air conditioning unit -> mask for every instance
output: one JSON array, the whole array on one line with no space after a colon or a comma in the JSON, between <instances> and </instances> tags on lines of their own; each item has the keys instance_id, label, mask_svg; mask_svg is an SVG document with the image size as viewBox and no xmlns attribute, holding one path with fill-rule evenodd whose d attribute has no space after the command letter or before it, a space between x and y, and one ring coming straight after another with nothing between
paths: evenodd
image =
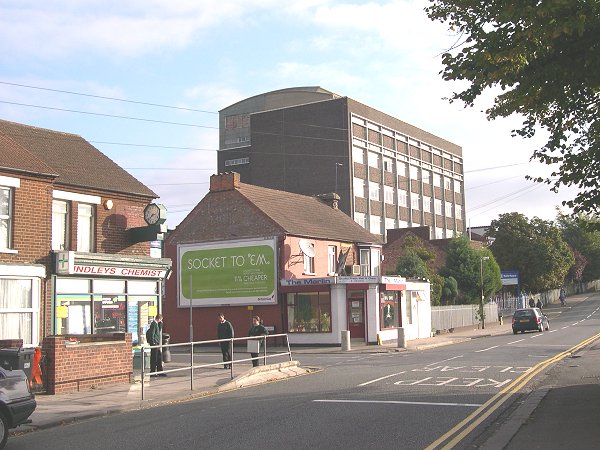
<instances>
[{"instance_id":1,"label":"air conditioning unit","mask_svg":"<svg viewBox=\"0 0 600 450\"><path fill-rule=\"evenodd\" d=\"M361 266L359 265L352 265L352 275L361 275Z\"/></svg>"}]
</instances>

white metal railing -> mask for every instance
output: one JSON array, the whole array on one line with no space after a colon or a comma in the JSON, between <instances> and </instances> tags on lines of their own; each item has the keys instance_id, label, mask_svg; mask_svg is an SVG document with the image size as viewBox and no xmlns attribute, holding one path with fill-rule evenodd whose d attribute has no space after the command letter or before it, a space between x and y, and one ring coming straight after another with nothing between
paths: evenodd
<instances>
[{"instance_id":1,"label":"white metal railing","mask_svg":"<svg viewBox=\"0 0 600 450\"><path fill-rule=\"evenodd\" d=\"M141 346L141 392L142 400L144 400L145 390L145 375L155 375L186 371L190 371L190 390L194 390L194 370L197 369L213 367L224 365L229 365L231 378L233 379L234 365L240 363L254 360L254 358L235 359L235 342L247 342L251 340L257 340L261 342L261 353L260 357L265 365L268 358L272 358L284 356L288 356L291 362L292 358L288 335L286 334L274 334L272 335L234 338L226 339L191 342L150 346ZM145 372L146 351L153 348L168 349L178 347L190 347L190 362L188 366L175 368L158 372ZM223 342L229 342L231 353L231 361L221 361L214 363L195 364L195 357L194 348L200 346L210 344L220 344ZM285 338L285 346L288 351L268 354L267 351L267 343L268 339L274 339L280 337Z\"/></svg>"},{"instance_id":2,"label":"white metal railing","mask_svg":"<svg viewBox=\"0 0 600 450\"><path fill-rule=\"evenodd\" d=\"M479 309L479 305L475 304L467 305L431 306L431 325L432 329L441 330L448 330L452 328L456 328L474 325L480 322L478 315ZM498 308L496 303L488 303L484 305L484 315L487 320L495 321L498 316Z\"/></svg>"}]
</instances>

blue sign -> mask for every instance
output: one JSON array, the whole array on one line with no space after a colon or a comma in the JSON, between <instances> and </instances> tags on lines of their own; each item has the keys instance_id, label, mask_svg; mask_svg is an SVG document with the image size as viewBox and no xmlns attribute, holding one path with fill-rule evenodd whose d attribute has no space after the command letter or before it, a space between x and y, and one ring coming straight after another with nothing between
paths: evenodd
<instances>
[{"instance_id":1,"label":"blue sign","mask_svg":"<svg viewBox=\"0 0 600 450\"><path fill-rule=\"evenodd\" d=\"M519 283L519 272L517 271L502 271L501 274L501 281L503 286L512 285L518 285Z\"/></svg>"}]
</instances>

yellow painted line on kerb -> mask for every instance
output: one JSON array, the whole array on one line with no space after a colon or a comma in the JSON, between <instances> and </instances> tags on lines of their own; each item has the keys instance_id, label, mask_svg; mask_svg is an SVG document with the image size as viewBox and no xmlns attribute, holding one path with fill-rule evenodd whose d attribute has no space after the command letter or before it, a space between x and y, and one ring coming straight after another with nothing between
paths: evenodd
<instances>
[{"instance_id":1,"label":"yellow painted line on kerb","mask_svg":"<svg viewBox=\"0 0 600 450\"><path fill-rule=\"evenodd\" d=\"M552 364L559 361L600 338L600 332L567 350L539 363L535 366L512 382L451 429L424 449L429 450L439 449L448 450L453 448L513 395L521 389L535 376L547 367ZM441 445L446 442L444 446Z\"/></svg>"}]
</instances>

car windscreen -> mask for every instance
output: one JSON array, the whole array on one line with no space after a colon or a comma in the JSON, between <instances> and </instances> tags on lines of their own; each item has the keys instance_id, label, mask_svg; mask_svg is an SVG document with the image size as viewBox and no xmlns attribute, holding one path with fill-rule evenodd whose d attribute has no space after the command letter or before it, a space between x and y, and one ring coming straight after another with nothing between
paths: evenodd
<instances>
[{"instance_id":1,"label":"car windscreen","mask_svg":"<svg viewBox=\"0 0 600 450\"><path fill-rule=\"evenodd\" d=\"M526 318L535 317L535 315L534 311L530 310L523 310L519 311L515 311L514 316L515 317L524 317Z\"/></svg>"}]
</instances>

